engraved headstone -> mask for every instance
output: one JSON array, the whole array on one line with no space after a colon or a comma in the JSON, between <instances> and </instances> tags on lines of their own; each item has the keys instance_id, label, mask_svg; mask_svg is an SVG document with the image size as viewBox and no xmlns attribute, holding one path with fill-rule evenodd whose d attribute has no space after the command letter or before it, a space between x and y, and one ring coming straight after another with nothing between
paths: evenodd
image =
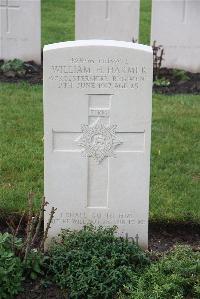
<instances>
[{"instance_id":1,"label":"engraved headstone","mask_svg":"<svg viewBox=\"0 0 200 299\"><path fill-rule=\"evenodd\" d=\"M77 40L86 39L101 39L120 40L127 41L138 40L139 30L139 22L140 4L140 0L84 0L76 0L75 28L75 35Z\"/></svg>"},{"instance_id":2,"label":"engraved headstone","mask_svg":"<svg viewBox=\"0 0 200 299\"><path fill-rule=\"evenodd\" d=\"M200 24L200 0L153 0L152 5L152 19L151 42L156 41L158 45L163 45L165 53L163 65L170 68L177 68L195 72L200 72L200 36L199 32Z\"/></svg>"},{"instance_id":3,"label":"engraved headstone","mask_svg":"<svg viewBox=\"0 0 200 299\"><path fill-rule=\"evenodd\" d=\"M24 61L32 60L39 64L41 63L41 36L40 4L40 0L0 0L0 59L3 59L7 60L16 58L20 59Z\"/></svg>"},{"instance_id":4,"label":"engraved headstone","mask_svg":"<svg viewBox=\"0 0 200 299\"><path fill-rule=\"evenodd\" d=\"M147 247L148 239L148 212L149 190L150 154L152 79L152 51L151 47L126 42L108 41L95 41L91 40L62 43L44 46L44 107L45 149L45 195L49 205L45 217L46 224L50 207L55 206L57 210L49 234L49 239L58 234L61 228L77 229L88 223L106 226L118 225L119 234L137 240L142 247Z\"/></svg>"}]
</instances>

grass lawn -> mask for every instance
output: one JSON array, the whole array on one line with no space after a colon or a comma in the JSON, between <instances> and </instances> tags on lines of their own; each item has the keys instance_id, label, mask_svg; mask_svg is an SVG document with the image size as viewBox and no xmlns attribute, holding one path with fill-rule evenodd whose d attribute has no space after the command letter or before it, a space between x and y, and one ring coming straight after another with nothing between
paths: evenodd
<instances>
[{"instance_id":1,"label":"grass lawn","mask_svg":"<svg viewBox=\"0 0 200 299\"><path fill-rule=\"evenodd\" d=\"M200 122L200 96L187 95L169 96L154 94L153 101L152 153L151 170L150 214L151 220L187 220L200 221L199 195L200 191L199 158L200 146L198 142ZM11 212L22 212L26 207L27 195L29 191L34 191L36 199L36 208L43 194L43 131L42 108L42 86L31 86L25 83L17 85L13 84L0 84L0 125L1 147L0 198L0 204L1 216ZM67 40L74 40L74 0L42 0L42 43L45 44ZM151 0L141 0L141 20L140 41L147 44L149 41Z\"/></svg>"},{"instance_id":2,"label":"grass lawn","mask_svg":"<svg viewBox=\"0 0 200 299\"><path fill-rule=\"evenodd\" d=\"M151 172L150 212L151 218L156 220L160 219L173 220L188 220L200 221L200 207L199 203L200 187L200 175L199 170L200 162L200 158L199 154L200 150L199 134L200 122L200 95L182 95L166 96L155 94L153 97L153 114L152 137Z\"/></svg>"},{"instance_id":3,"label":"grass lawn","mask_svg":"<svg viewBox=\"0 0 200 299\"><path fill-rule=\"evenodd\" d=\"M171 96L166 96L155 94L153 98L152 154L151 169L150 215L152 220L189 220L198 221L200 218L199 196L200 192L199 159L199 155L200 147L198 143L200 122L200 96L187 95ZM42 112L42 86L31 86L27 84L1 84L0 88L1 126L0 124L1 146L1 154L3 154L1 165L1 174L0 207L3 214L13 211L17 212L26 209L26 201L27 193L32 190L36 195L36 207L43 194L43 135Z\"/></svg>"},{"instance_id":4,"label":"grass lawn","mask_svg":"<svg viewBox=\"0 0 200 299\"><path fill-rule=\"evenodd\" d=\"M42 45L66 41L74 39L74 30L75 4L75 0L42 0Z\"/></svg>"},{"instance_id":5,"label":"grass lawn","mask_svg":"<svg viewBox=\"0 0 200 299\"><path fill-rule=\"evenodd\" d=\"M43 191L43 146L42 99L42 86L30 86L26 84L17 85L13 84L0 84L0 125L1 147L0 153L2 154L0 169L1 169L0 178L0 210L4 210L1 214L9 213L13 211L21 211L25 209L26 205L26 196L29 191L34 191L38 200L41 198Z\"/></svg>"},{"instance_id":6,"label":"grass lawn","mask_svg":"<svg viewBox=\"0 0 200 299\"><path fill-rule=\"evenodd\" d=\"M151 14L151 6L152 0L140 0L140 27L139 42L143 44L149 45L150 43L150 32Z\"/></svg>"}]
</instances>

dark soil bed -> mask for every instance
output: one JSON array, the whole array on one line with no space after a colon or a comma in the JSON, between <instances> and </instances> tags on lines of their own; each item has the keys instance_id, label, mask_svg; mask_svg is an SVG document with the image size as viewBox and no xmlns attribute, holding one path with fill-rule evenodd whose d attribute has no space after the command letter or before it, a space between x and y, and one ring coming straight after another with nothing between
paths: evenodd
<instances>
[{"instance_id":1,"label":"dark soil bed","mask_svg":"<svg viewBox=\"0 0 200 299\"><path fill-rule=\"evenodd\" d=\"M156 86L154 82L153 90L160 93L165 94L171 94L186 93L199 94L200 92L200 73L195 73L185 72L177 70L162 68L159 73L159 79L163 79L169 82L169 86Z\"/></svg>"},{"instance_id":2,"label":"dark soil bed","mask_svg":"<svg viewBox=\"0 0 200 299\"><path fill-rule=\"evenodd\" d=\"M149 250L154 252L164 252L172 248L175 244L179 243L180 244L186 244L191 246L196 250L200 250L200 224L198 224L190 222L181 222L183 223L177 222L178 223L164 222L159 223L157 222L150 222L149 225Z\"/></svg>"},{"instance_id":3,"label":"dark soil bed","mask_svg":"<svg viewBox=\"0 0 200 299\"><path fill-rule=\"evenodd\" d=\"M188 93L196 94L200 93L200 73L193 73L180 71L176 71L172 69L162 68L157 75L159 79L157 80L158 82L163 79L165 83L160 85L154 83L153 90L158 93L167 94ZM43 80L43 70L42 66L40 66L31 61L29 61L24 63L25 73L26 74L18 76L13 71L5 73L0 72L0 82L15 83L19 83L24 81L33 84L42 84ZM165 86L166 82L168 82L169 86ZM182 74L181 76L181 72L183 72Z\"/></svg>"},{"instance_id":4,"label":"dark soil bed","mask_svg":"<svg viewBox=\"0 0 200 299\"><path fill-rule=\"evenodd\" d=\"M15 299L66 299L68 298L66 294L65 294L59 289L55 286L53 285L46 287L46 288L42 286L40 281L36 281L34 282L28 282L23 285L23 289L24 289L23 293L15 297Z\"/></svg>"},{"instance_id":5,"label":"dark soil bed","mask_svg":"<svg viewBox=\"0 0 200 299\"><path fill-rule=\"evenodd\" d=\"M43 80L43 70L42 66L36 64L32 61L29 61L24 63L25 74L20 75L20 76L16 74L17 73L13 71L9 71L6 73L0 72L0 82L10 83L14 83L27 82L31 84L42 84ZM4 62L0 61L1 64Z\"/></svg>"}]
</instances>

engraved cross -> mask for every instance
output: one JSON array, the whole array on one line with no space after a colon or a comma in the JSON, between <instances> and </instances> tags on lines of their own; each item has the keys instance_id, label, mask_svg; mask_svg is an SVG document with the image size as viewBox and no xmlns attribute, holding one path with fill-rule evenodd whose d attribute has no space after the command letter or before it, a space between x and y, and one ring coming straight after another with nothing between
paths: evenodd
<instances>
[{"instance_id":1,"label":"engraved cross","mask_svg":"<svg viewBox=\"0 0 200 299\"><path fill-rule=\"evenodd\" d=\"M18 1L12 0L0 0L0 9L1 9L5 10L6 14L6 32L9 33L10 31L10 18L9 14L10 10L15 10L20 8L20 4L19 6Z\"/></svg>"},{"instance_id":2,"label":"engraved cross","mask_svg":"<svg viewBox=\"0 0 200 299\"><path fill-rule=\"evenodd\" d=\"M110 0L105 0L105 7L106 5L105 10L105 19L108 20L109 18L110 3Z\"/></svg>"},{"instance_id":3,"label":"engraved cross","mask_svg":"<svg viewBox=\"0 0 200 299\"><path fill-rule=\"evenodd\" d=\"M183 6L182 21L184 23L186 23L187 19L187 12L188 0L183 0Z\"/></svg>"},{"instance_id":4,"label":"engraved cross","mask_svg":"<svg viewBox=\"0 0 200 299\"><path fill-rule=\"evenodd\" d=\"M109 191L110 169L110 161L109 157L113 157L115 152L117 154L116 158L120 155L131 153L144 151L144 139L145 133L144 131L130 132L122 132L114 125L110 125L110 116L112 112L112 104L111 102L114 95L110 94L90 94L88 97L88 124L82 124L85 126L85 130L92 131L92 135L86 132L86 137L83 138L83 130L81 133L81 124L80 127L80 132L63 132L53 131L53 150L57 152L62 151L72 153L79 153L83 152L82 146L84 147L87 160L87 199L86 208L97 208L104 209L109 207ZM90 152L91 149L90 144L95 142L95 146L99 146L104 155L103 158L98 156L96 152ZM96 129L95 125L100 120L102 124L103 131L99 133L99 128ZM109 140L107 144L105 140Z\"/></svg>"}]
</instances>

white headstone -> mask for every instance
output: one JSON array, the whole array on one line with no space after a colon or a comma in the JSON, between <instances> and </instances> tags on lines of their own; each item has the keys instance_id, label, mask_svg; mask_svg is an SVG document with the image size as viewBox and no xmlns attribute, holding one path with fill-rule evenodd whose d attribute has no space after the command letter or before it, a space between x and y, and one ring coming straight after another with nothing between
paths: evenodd
<instances>
[{"instance_id":1,"label":"white headstone","mask_svg":"<svg viewBox=\"0 0 200 299\"><path fill-rule=\"evenodd\" d=\"M199 31L200 25L200 0L153 0L152 7L152 20L151 43L155 40L157 45L161 45L164 47L165 53L163 65L170 68L177 68L187 70L194 72L200 72L200 35Z\"/></svg>"},{"instance_id":2,"label":"white headstone","mask_svg":"<svg viewBox=\"0 0 200 299\"><path fill-rule=\"evenodd\" d=\"M45 46L44 51L44 113L45 143L45 195L49 205L45 217L46 224L49 210L53 205L57 210L49 235L49 239L58 234L61 228L78 229L88 222L96 225L111 226L116 224L119 228L119 234L132 238L139 239L140 246L147 247L148 239L148 215L150 160L151 120L152 80L152 51L151 47L125 42L89 40L62 43Z\"/></svg>"},{"instance_id":3,"label":"white headstone","mask_svg":"<svg viewBox=\"0 0 200 299\"><path fill-rule=\"evenodd\" d=\"M0 59L4 59L7 60L16 58L20 59L24 61L32 60L39 64L41 63L41 31L40 0L0 0Z\"/></svg>"},{"instance_id":4,"label":"white headstone","mask_svg":"<svg viewBox=\"0 0 200 299\"><path fill-rule=\"evenodd\" d=\"M139 30L139 20L140 0L76 0L75 28L75 35L77 40L86 39L105 39L120 40L127 41L138 40Z\"/></svg>"}]
</instances>

